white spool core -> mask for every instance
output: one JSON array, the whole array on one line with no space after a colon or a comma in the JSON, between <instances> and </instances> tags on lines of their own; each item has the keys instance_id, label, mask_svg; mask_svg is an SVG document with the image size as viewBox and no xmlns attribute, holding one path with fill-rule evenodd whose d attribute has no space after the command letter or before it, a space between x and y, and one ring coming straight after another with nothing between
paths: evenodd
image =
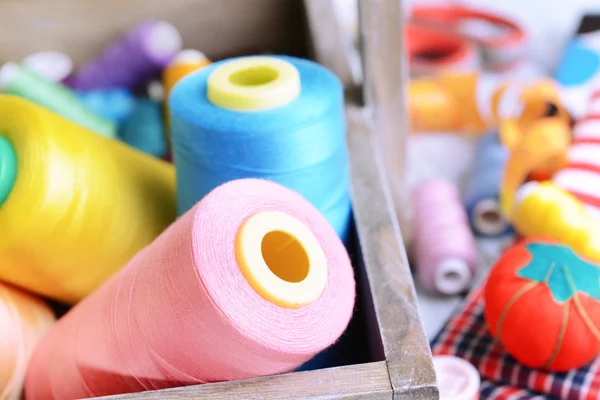
<instances>
[{"instance_id":1,"label":"white spool core","mask_svg":"<svg viewBox=\"0 0 600 400\"><path fill-rule=\"evenodd\" d=\"M147 87L148 97L152 100L156 102L161 102L163 101L165 96L164 91L164 87L161 82L157 81L152 81L148 83Z\"/></svg>"},{"instance_id":2,"label":"white spool core","mask_svg":"<svg viewBox=\"0 0 600 400\"><path fill-rule=\"evenodd\" d=\"M521 186L517 191L515 195L515 206L517 206L526 198L535 191L539 183L535 181L530 181Z\"/></svg>"},{"instance_id":3,"label":"white spool core","mask_svg":"<svg viewBox=\"0 0 600 400\"><path fill-rule=\"evenodd\" d=\"M172 64L194 64L208 59L205 54L197 50L193 49L186 49L179 52L175 57L172 62Z\"/></svg>"},{"instance_id":4,"label":"white spool core","mask_svg":"<svg viewBox=\"0 0 600 400\"><path fill-rule=\"evenodd\" d=\"M0 69L0 90L5 88L11 84L17 77L20 69L19 65L13 62L8 62L3 65Z\"/></svg>"},{"instance_id":5,"label":"white spool core","mask_svg":"<svg viewBox=\"0 0 600 400\"><path fill-rule=\"evenodd\" d=\"M171 24L164 21L159 21L153 28L151 33L145 43L146 50L153 56L158 59L162 59L174 57L182 48L183 40L178 30Z\"/></svg>"},{"instance_id":6,"label":"white spool core","mask_svg":"<svg viewBox=\"0 0 600 400\"><path fill-rule=\"evenodd\" d=\"M485 199L478 202L473 209L472 214L472 223L475 229L482 234L492 236L496 236L502 234L508 227L508 223L502 214L499 202L495 199Z\"/></svg>"},{"instance_id":7,"label":"white spool core","mask_svg":"<svg viewBox=\"0 0 600 400\"><path fill-rule=\"evenodd\" d=\"M456 258L452 258L441 261L437 266L435 274L435 286L440 293L447 295L454 295L462 292L468 288L472 280L473 275L466 262L463 260Z\"/></svg>"},{"instance_id":8,"label":"white spool core","mask_svg":"<svg viewBox=\"0 0 600 400\"><path fill-rule=\"evenodd\" d=\"M30 55L23 60L23 65L43 77L52 82L60 82L69 76L73 71L73 63L70 57L62 52L54 51L44 51L36 53Z\"/></svg>"}]
</instances>

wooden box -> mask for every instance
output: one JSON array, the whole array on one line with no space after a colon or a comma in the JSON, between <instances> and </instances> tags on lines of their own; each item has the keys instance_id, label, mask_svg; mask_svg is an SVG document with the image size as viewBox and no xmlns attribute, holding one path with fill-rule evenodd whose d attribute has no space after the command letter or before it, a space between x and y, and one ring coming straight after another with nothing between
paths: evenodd
<instances>
[{"instance_id":1,"label":"wooden box","mask_svg":"<svg viewBox=\"0 0 600 400\"><path fill-rule=\"evenodd\" d=\"M341 366L275 376L111 397L117 399L193 398L200 399L399 399L421 400L438 398L430 350L420 321L415 292L396 215L401 215L403 199L402 180L406 123L403 100L402 14L399 0L359 0L362 81L355 77L348 62L350 40L341 35L330 0L0 0L0 62L16 61L33 52L52 49L66 52L78 63L97 52L102 46L144 17L157 17L169 21L179 28L184 38L184 47L200 49L215 61L230 56L263 53L285 54L313 58L333 70L343 81L347 90L348 145L350 149L355 233L354 257L359 293L355 316L346 334L334 347L341 355Z\"/></svg>"}]
</instances>

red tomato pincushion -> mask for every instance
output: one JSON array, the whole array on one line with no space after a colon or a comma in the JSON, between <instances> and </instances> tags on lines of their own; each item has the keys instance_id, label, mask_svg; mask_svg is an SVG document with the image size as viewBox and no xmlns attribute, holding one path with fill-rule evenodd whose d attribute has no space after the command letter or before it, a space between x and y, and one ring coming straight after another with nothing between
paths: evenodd
<instances>
[{"instance_id":1,"label":"red tomato pincushion","mask_svg":"<svg viewBox=\"0 0 600 400\"><path fill-rule=\"evenodd\" d=\"M582 259L569 248L552 241L540 239L530 239L518 243L503 254L492 269L484 291L486 321L492 336L501 343L508 353L525 366L559 372L582 367L598 356L600 348L600 268Z\"/></svg>"}]
</instances>

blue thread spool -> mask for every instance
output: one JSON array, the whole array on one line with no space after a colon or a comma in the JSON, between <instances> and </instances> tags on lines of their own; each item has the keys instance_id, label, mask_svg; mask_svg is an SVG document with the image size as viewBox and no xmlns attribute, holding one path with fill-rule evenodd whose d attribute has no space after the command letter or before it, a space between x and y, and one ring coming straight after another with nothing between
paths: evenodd
<instances>
[{"instance_id":1,"label":"blue thread spool","mask_svg":"<svg viewBox=\"0 0 600 400\"><path fill-rule=\"evenodd\" d=\"M185 212L214 188L229 180L253 177L275 181L301 194L320 210L343 240L347 238L351 214L348 156L346 147L342 84L334 74L314 62L291 57L273 57L262 56L236 58L215 63L185 77L174 88L169 97L173 154L177 171L178 201L179 213Z\"/></svg>"},{"instance_id":2,"label":"blue thread spool","mask_svg":"<svg viewBox=\"0 0 600 400\"><path fill-rule=\"evenodd\" d=\"M137 100L133 109L119 131L119 135L122 141L146 153L160 158L164 157L167 151L167 145L164 130L163 110L161 104L150 99L142 98Z\"/></svg>"},{"instance_id":3,"label":"blue thread spool","mask_svg":"<svg viewBox=\"0 0 600 400\"><path fill-rule=\"evenodd\" d=\"M118 88L113 89L101 89L83 92L77 92L77 95L83 104L96 113L118 125L122 124L132 110L136 101L134 96L129 90Z\"/></svg>"},{"instance_id":4,"label":"blue thread spool","mask_svg":"<svg viewBox=\"0 0 600 400\"><path fill-rule=\"evenodd\" d=\"M511 233L513 229L501 212L499 198L504 168L509 156L508 150L501 144L497 133L490 133L481 138L478 147L473 172L468 183L465 199L465 206L473 232L478 236L495 238Z\"/></svg>"}]
</instances>

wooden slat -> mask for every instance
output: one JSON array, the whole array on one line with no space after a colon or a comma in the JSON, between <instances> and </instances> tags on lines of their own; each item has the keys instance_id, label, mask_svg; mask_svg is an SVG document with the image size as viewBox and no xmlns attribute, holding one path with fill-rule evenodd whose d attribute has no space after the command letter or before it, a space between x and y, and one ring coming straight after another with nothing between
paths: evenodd
<instances>
[{"instance_id":1,"label":"wooden slat","mask_svg":"<svg viewBox=\"0 0 600 400\"><path fill-rule=\"evenodd\" d=\"M405 80L408 76L407 65L403 52L403 19L402 0L359 0L359 7L361 48L364 80L364 100L366 107L372 109L379 146L382 150L387 174L390 184L395 207L405 242L410 239L411 233L407 212L408 202L408 194L405 176L406 146L408 131L408 119L405 102Z\"/></svg>"},{"instance_id":2,"label":"wooden slat","mask_svg":"<svg viewBox=\"0 0 600 400\"><path fill-rule=\"evenodd\" d=\"M381 159L375 130L371 123L370 115L367 110L356 107L349 106L347 111L352 181L352 195L355 219L366 272L368 277L391 382L394 392L394 399L411 400L437 399L439 395L432 363L431 353L419 315L416 295L409 266L394 213L389 187L383 174L384 165Z\"/></svg>"},{"instance_id":3,"label":"wooden slat","mask_svg":"<svg viewBox=\"0 0 600 400\"><path fill-rule=\"evenodd\" d=\"M344 399L361 400L392 400L392 392L385 362L372 363L343 367L296 373L246 380L186 387L180 388L123 395L102 397L103 400L111 400L195 399L199 400L242 399L286 400L293 399L320 400Z\"/></svg>"},{"instance_id":4,"label":"wooden slat","mask_svg":"<svg viewBox=\"0 0 600 400\"><path fill-rule=\"evenodd\" d=\"M352 50L352 38L342 32L340 24L336 14L334 5L332 0L304 0L307 17L310 36L310 42L313 52L312 56L317 61L334 72L340 79L343 83L345 87L350 87L356 84L356 78L353 73L350 62L350 54Z\"/></svg>"},{"instance_id":5,"label":"wooden slat","mask_svg":"<svg viewBox=\"0 0 600 400\"><path fill-rule=\"evenodd\" d=\"M283 53L293 55L305 55L307 49L302 18L303 8L302 0L118 0L0 0L0 62L20 60L33 52L44 50L64 51L72 57L77 64L95 54L106 44L128 30L138 21L144 18L155 17L169 21L181 31L186 47L199 49L214 59L265 51L273 53Z\"/></svg>"}]
</instances>

